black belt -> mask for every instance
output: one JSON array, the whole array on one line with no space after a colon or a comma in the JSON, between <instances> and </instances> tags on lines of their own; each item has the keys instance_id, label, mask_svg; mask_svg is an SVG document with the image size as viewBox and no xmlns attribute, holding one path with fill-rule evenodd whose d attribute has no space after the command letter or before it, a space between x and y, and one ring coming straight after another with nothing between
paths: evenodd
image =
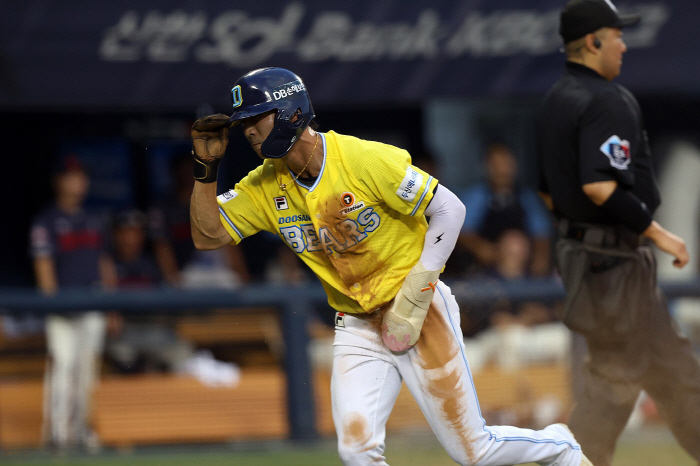
<instances>
[{"instance_id":1,"label":"black belt","mask_svg":"<svg viewBox=\"0 0 700 466\"><path fill-rule=\"evenodd\" d=\"M608 225L592 224L580 222L576 222L563 218L559 222L559 232L562 237L576 240L589 245L600 247L625 247L635 248L644 244L644 239L627 228L621 225Z\"/></svg>"}]
</instances>

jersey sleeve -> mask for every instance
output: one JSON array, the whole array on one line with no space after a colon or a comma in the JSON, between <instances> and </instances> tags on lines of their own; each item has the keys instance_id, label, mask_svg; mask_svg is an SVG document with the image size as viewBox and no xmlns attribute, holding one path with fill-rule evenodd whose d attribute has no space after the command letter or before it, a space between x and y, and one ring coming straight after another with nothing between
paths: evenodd
<instances>
[{"instance_id":1,"label":"jersey sleeve","mask_svg":"<svg viewBox=\"0 0 700 466\"><path fill-rule=\"evenodd\" d=\"M251 174L236 184L234 188L227 191L217 196L219 207L220 218L223 225L232 237L234 243L236 244L246 237L250 236L262 230L270 231L271 228L263 207L256 198L254 187L255 181Z\"/></svg>"},{"instance_id":2,"label":"jersey sleeve","mask_svg":"<svg viewBox=\"0 0 700 466\"><path fill-rule=\"evenodd\" d=\"M404 215L417 216L424 215L425 209L432 199L434 191L438 184L438 180L421 169L411 164L411 158L407 151L388 145L376 143L362 155L362 161L358 164L360 168L357 172L357 178L369 186L377 194L377 199L383 201L391 208Z\"/></svg>"},{"instance_id":3,"label":"jersey sleeve","mask_svg":"<svg viewBox=\"0 0 700 466\"><path fill-rule=\"evenodd\" d=\"M604 181L616 181L624 186L631 186L634 182L634 176L630 166L631 159L633 155L630 141L635 141L635 117L631 114L627 104L620 95L612 92L602 92L594 96L581 117L580 126L579 152L580 156L579 165L581 184Z\"/></svg>"},{"instance_id":4,"label":"jersey sleeve","mask_svg":"<svg viewBox=\"0 0 700 466\"><path fill-rule=\"evenodd\" d=\"M274 231L275 227L271 222L267 209L261 203L260 196L264 196L262 173L265 166L261 165L252 171L240 181L231 189L217 196L216 199L219 204L219 216L222 223L233 239L233 243L238 244L242 239L261 231Z\"/></svg>"},{"instance_id":5,"label":"jersey sleeve","mask_svg":"<svg viewBox=\"0 0 700 466\"><path fill-rule=\"evenodd\" d=\"M42 257L49 257L55 255L55 241L49 227L47 218L44 216L39 216L33 223L30 228L29 249L30 256L34 259Z\"/></svg>"}]
</instances>

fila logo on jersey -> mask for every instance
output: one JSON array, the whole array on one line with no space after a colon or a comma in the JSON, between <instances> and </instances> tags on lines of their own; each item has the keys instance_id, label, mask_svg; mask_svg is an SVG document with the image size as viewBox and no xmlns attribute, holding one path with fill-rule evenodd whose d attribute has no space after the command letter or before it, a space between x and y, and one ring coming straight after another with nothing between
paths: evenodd
<instances>
[{"instance_id":1,"label":"fila logo on jersey","mask_svg":"<svg viewBox=\"0 0 700 466\"><path fill-rule=\"evenodd\" d=\"M631 160L630 153L630 146L629 141L620 139L617 135L613 135L606 140L600 147L600 150L609 158L611 166L620 170L626 170Z\"/></svg>"},{"instance_id":2,"label":"fila logo on jersey","mask_svg":"<svg viewBox=\"0 0 700 466\"><path fill-rule=\"evenodd\" d=\"M286 210L289 208L286 196L283 196L279 197L275 197L274 199L275 205L277 210Z\"/></svg>"},{"instance_id":3,"label":"fila logo on jersey","mask_svg":"<svg viewBox=\"0 0 700 466\"><path fill-rule=\"evenodd\" d=\"M335 326L338 327L345 327L345 313L341 312L336 312L335 321Z\"/></svg>"},{"instance_id":4,"label":"fila logo on jersey","mask_svg":"<svg viewBox=\"0 0 700 466\"><path fill-rule=\"evenodd\" d=\"M409 202L413 201L422 183L423 177L421 174L414 170L409 166L407 169L406 174L396 193L399 197Z\"/></svg>"}]
</instances>

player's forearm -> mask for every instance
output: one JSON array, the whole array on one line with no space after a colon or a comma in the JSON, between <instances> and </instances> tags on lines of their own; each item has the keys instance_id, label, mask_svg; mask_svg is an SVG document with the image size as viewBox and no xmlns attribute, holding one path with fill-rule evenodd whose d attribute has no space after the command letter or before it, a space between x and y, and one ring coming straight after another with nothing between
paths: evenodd
<instances>
[{"instance_id":1,"label":"player's forearm","mask_svg":"<svg viewBox=\"0 0 700 466\"><path fill-rule=\"evenodd\" d=\"M554 207L553 204L553 200L551 194L543 192L544 191L538 191L539 197L540 197L548 209L548 210L553 211Z\"/></svg>"},{"instance_id":2,"label":"player's forearm","mask_svg":"<svg viewBox=\"0 0 700 466\"><path fill-rule=\"evenodd\" d=\"M427 270L441 270L447 261L454 248L464 221L466 211L463 204L456 195L440 184L425 213L431 219L426 234L424 246L420 259Z\"/></svg>"},{"instance_id":3,"label":"player's forearm","mask_svg":"<svg viewBox=\"0 0 700 466\"><path fill-rule=\"evenodd\" d=\"M101 282L103 287L107 290L113 290L117 288L118 284L118 278L115 264L112 258L106 255L102 255L99 260L99 267Z\"/></svg>"},{"instance_id":4,"label":"player's forearm","mask_svg":"<svg viewBox=\"0 0 700 466\"><path fill-rule=\"evenodd\" d=\"M37 286L40 291L46 294L52 294L58 291L58 286L53 259L46 257L42 257L34 259L34 268Z\"/></svg>"},{"instance_id":5,"label":"player's forearm","mask_svg":"<svg viewBox=\"0 0 700 466\"><path fill-rule=\"evenodd\" d=\"M480 237L478 233L461 233L458 240L462 247L473 254L482 265L491 265L495 263L496 257L496 245L490 240Z\"/></svg>"},{"instance_id":6,"label":"player's forearm","mask_svg":"<svg viewBox=\"0 0 700 466\"><path fill-rule=\"evenodd\" d=\"M170 285L175 286L179 286L181 281L177 261L171 245L169 242L163 239L154 240L153 248L156 261L165 281Z\"/></svg>"},{"instance_id":7,"label":"player's forearm","mask_svg":"<svg viewBox=\"0 0 700 466\"><path fill-rule=\"evenodd\" d=\"M549 238L535 238L533 242L532 263L530 268L531 272L534 276L542 276L548 274L550 267L549 260L550 262L550 242Z\"/></svg>"},{"instance_id":8,"label":"player's forearm","mask_svg":"<svg viewBox=\"0 0 700 466\"><path fill-rule=\"evenodd\" d=\"M216 197L216 190L217 182L205 183L195 182L190 207L191 228L193 241L197 249L208 250L217 249L231 242L231 237L222 225L219 215L219 209Z\"/></svg>"}]
</instances>

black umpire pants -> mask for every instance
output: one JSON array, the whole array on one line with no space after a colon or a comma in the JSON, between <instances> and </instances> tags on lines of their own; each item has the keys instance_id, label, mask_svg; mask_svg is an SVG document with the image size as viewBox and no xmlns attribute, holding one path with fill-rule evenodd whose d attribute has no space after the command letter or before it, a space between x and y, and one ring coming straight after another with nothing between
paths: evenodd
<instances>
[{"instance_id":1,"label":"black umpire pants","mask_svg":"<svg viewBox=\"0 0 700 466\"><path fill-rule=\"evenodd\" d=\"M562 231L563 237L557 242L557 263L567 294L564 322L569 328L586 336L588 350L582 376L584 386L576 398L568 425L595 466L607 466L611 464L616 442L627 422L642 388L654 399L660 413L681 445L700 463L700 365L693 353L690 342L680 336L656 281L656 263L650 247L637 243L638 238L623 235L617 230L590 226L576 231Z\"/></svg>"}]
</instances>

